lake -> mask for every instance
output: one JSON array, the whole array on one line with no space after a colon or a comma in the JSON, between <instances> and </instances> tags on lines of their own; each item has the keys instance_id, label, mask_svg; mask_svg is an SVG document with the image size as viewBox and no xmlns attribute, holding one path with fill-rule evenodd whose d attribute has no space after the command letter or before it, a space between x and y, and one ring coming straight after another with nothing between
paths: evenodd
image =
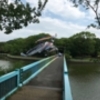
<instances>
[{"instance_id":1,"label":"lake","mask_svg":"<svg viewBox=\"0 0 100 100\"><path fill-rule=\"evenodd\" d=\"M35 61L23 60L16 60L10 59L6 57L1 57L0 55L0 75L2 75L8 73L9 71L13 71L14 70L22 67Z\"/></svg>"},{"instance_id":2,"label":"lake","mask_svg":"<svg viewBox=\"0 0 100 100\"><path fill-rule=\"evenodd\" d=\"M87 63L83 62L85 63L81 62L67 62L68 67L69 75L70 84L73 98L73 100L100 100L100 63L86 62Z\"/></svg>"}]
</instances>

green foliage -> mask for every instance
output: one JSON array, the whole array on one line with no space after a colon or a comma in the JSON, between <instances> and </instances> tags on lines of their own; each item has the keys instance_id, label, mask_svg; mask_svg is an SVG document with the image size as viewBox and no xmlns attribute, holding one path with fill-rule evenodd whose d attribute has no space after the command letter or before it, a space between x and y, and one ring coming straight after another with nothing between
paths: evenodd
<instances>
[{"instance_id":1,"label":"green foliage","mask_svg":"<svg viewBox=\"0 0 100 100\"><path fill-rule=\"evenodd\" d=\"M58 47L59 51L59 52L64 53L65 53L66 57L66 58L70 59L68 58L75 57L82 57L80 58L87 57L99 57L100 55L100 40L99 38L95 38L97 37L92 33L88 32L81 32L79 33L78 33L74 35L69 38L67 38L55 39L55 40L54 44ZM5 53L9 53L14 55L18 55L22 52L26 52L30 49L34 47L36 45L36 41L41 38L48 36L51 36L48 34L40 33L42 34L31 36L25 39L19 38L20 39L11 40L5 43L0 43L0 50Z\"/></svg>"},{"instance_id":2,"label":"green foliage","mask_svg":"<svg viewBox=\"0 0 100 100\"><path fill-rule=\"evenodd\" d=\"M39 0L38 4L38 8L34 7L31 7L29 3L26 3L26 4L22 2L20 1L22 0L14 0L13 4L11 1L11 3L7 2L10 0L0 0L0 28L1 32L3 29L7 35L8 34L12 32L14 30L20 29L24 27L25 25L25 27L29 25L27 24L34 23L39 23L39 19L38 18L40 17L43 10L48 0L45 0L43 4L42 2L43 1Z\"/></svg>"},{"instance_id":3,"label":"green foliage","mask_svg":"<svg viewBox=\"0 0 100 100\"><path fill-rule=\"evenodd\" d=\"M17 55L21 53L19 52L21 52L26 48L25 45L24 39L15 39L17 40L13 40L6 42L8 43L5 43L3 47L3 51L6 53L14 54Z\"/></svg>"},{"instance_id":4,"label":"green foliage","mask_svg":"<svg viewBox=\"0 0 100 100\"><path fill-rule=\"evenodd\" d=\"M34 47L36 44L35 42L39 39L43 37L50 35L48 34L40 33L42 34L31 36L25 39L19 38L20 39L11 40L7 42L2 45L2 52L7 53L13 54L14 55L18 55L22 52L25 52L30 49ZM1 44L2 44L2 43L1 42Z\"/></svg>"},{"instance_id":5,"label":"green foliage","mask_svg":"<svg viewBox=\"0 0 100 100\"><path fill-rule=\"evenodd\" d=\"M25 49L26 47L26 51L25 52L36 45L36 42L37 40L46 36L49 36L49 34L46 34L42 33L38 35L34 35L29 37L25 39L25 44L23 45L26 45Z\"/></svg>"},{"instance_id":6,"label":"green foliage","mask_svg":"<svg viewBox=\"0 0 100 100\"><path fill-rule=\"evenodd\" d=\"M78 33L74 35L71 37L70 38L72 41L72 46L70 50L72 55L75 56L83 56L81 57L92 55L94 53L95 49L95 40L93 40L97 37L92 33L88 32L82 32Z\"/></svg>"},{"instance_id":7,"label":"green foliage","mask_svg":"<svg viewBox=\"0 0 100 100\"><path fill-rule=\"evenodd\" d=\"M63 38L59 39L56 39L55 41L55 45L58 47L59 51L63 53L68 51L69 52L72 44L71 39L67 38Z\"/></svg>"},{"instance_id":8,"label":"green foliage","mask_svg":"<svg viewBox=\"0 0 100 100\"><path fill-rule=\"evenodd\" d=\"M71 38L66 38L56 39L55 43L59 49L62 48L66 55L66 59L67 57L70 58L70 54L72 57L82 57L80 58L84 57L91 56L95 55L95 52L97 52L96 48L100 49L99 48L99 42L96 42L96 38L95 34L88 32L82 32L78 33L70 37Z\"/></svg>"},{"instance_id":9,"label":"green foliage","mask_svg":"<svg viewBox=\"0 0 100 100\"><path fill-rule=\"evenodd\" d=\"M98 38L96 38L95 41L95 50L93 54L94 57L99 57L100 55L100 39Z\"/></svg>"},{"instance_id":10,"label":"green foliage","mask_svg":"<svg viewBox=\"0 0 100 100\"><path fill-rule=\"evenodd\" d=\"M96 38L95 34L91 33L86 31L85 33L84 31L79 33L78 33L74 35L71 37L70 38L74 39L78 38L87 39L91 39Z\"/></svg>"},{"instance_id":11,"label":"green foliage","mask_svg":"<svg viewBox=\"0 0 100 100\"><path fill-rule=\"evenodd\" d=\"M95 22L90 24L89 26L88 24L88 29L89 27L93 27L99 29L100 29L100 9L99 11L100 7L100 0L69 0L73 2L75 7L81 6L82 7L86 9L87 10L91 9L94 13L96 17L94 18Z\"/></svg>"},{"instance_id":12,"label":"green foliage","mask_svg":"<svg viewBox=\"0 0 100 100\"><path fill-rule=\"evenodd\" d=\"M68 52L64 54L66 55L65 56L67 60L72 59L72 57Z\"/></svg>"}]
</instances>

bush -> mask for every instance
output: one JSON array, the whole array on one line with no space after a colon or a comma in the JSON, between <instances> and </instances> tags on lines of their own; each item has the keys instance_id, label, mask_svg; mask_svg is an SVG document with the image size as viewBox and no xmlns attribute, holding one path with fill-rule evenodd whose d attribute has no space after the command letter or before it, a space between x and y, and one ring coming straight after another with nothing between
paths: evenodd
<instances>
[{"instance_id":1,"label":"bush","mask_svg":"<svg viewBox=\"0 0 100 100\"><path fill-rule=\"evenodd\" d=\"M68 61L68 59L72 59L72 57L69 53L65 53L65 57Z\"/></svg>"}]
</instances>

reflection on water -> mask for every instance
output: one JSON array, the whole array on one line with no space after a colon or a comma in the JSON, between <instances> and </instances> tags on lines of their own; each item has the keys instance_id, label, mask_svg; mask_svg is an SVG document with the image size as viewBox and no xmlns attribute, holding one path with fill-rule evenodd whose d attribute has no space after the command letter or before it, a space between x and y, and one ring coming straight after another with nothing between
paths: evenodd
<instances>
[{"instance_id":1,"label":"reflection on water","mask_svg":"<svg viewBox=\"0 0 100 100\"><path fill-rule=\"evenodd\" d=\"M100 100L100 63L82 63L68 62L69 77L70 81L71 89L72 90L73 100Z\"/></svg>"},{"instance_id":2,"label":"reflection on water","mask_svg":"<svg viewBox=\"0 0 100 100\"><path fill-rule=\"evenodd\" d=\"M1 57L0 55L0 76L5 74L9 72L22 67L33 62L35 61L20 60L15 60L9 59L5 57Z\"/></svg>"},{"instance_id":3,"label":"reflection on water","mask_svg":"<svg viewBox=\"0 0 100 100\"><path fill-rule=\"evenodd\" d=\"M2 60L0 60L0 70L9 70L7 69L11 68L12 65L10 61Z\"/></svg>"}]
</instances>

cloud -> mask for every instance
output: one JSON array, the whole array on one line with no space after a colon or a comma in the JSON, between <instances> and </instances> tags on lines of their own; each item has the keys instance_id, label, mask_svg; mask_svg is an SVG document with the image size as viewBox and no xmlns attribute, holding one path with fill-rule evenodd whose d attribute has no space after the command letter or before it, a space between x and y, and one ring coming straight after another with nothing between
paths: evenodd
<instances>
[{"instance_id":1,"label":"cloud","mask_svg":"<svg viewBox=\"0 0 100 100\"><path fill-rule=\"evenodd\" d=\"M40 19L40 23L38 24L31 24L27 27L24 27L23 29L12 31L14 32L8 35L4 34L5 33L0 31L0 41L6 41L17 38L25 38L31 35L33 35L44 32L45 33L49 33L54 36L55 34L56 33L57 33L57 37L59 38L64 37L69 37L78 32L85 31L89 31L96 34L97 37L100 37L100 35L98 34L100 34L99 30L98 30L91 28L87 30L86 29L86 23L89 23L89 21L87 17L92 14L88 14L90 15L86 16L85 12L83 12L79 9L72 7L72 4L66 0L49 0L49 2L47 4L45 10L44 8L44 13L42 13L46 16L42 16ZM48 11L53 13L54 14L55 14L59 17L59 16L62 17L62 18L53 17L53 14L52 17L47 15L45 13L49 12ZM27 0L27 2L29 2L33 5L37 5L37 1L39 0ZM63 18L66 18L66 21L62 19ZM84 20L85 24L79 24L82 23L83 23ZM68 20L70 19L74 19L72 20ZM75 20L77 21L75 21L73 22L73 20ZM81 22L79 23L77 22Z\"/></svg>"},{"instance_id":2,"label":"cloud","mask_svg":"<svg viewBox=\"0 0 100 100\"><path fill-rule=\"evenodd\" d=\"M67 22L57 19L53 18L55 19L53 19L49 17L44 17L46 18L40 18L41 22L40 24L31 24L27 27L19 30L17 30L12 33L8 35L7 35L2 32L0 32L0 41L5 41L10 40L16 38L21 38L21 37L25 38L31 35L33 35L44 32L47 33L49 33L54 36L55 34L56 33L57 33L57 37L59 38L64 37L69 37L78 32L84 31L88 31L96 33L96 35L100 37L99 32L100 31L92 28L87 30L85 30L86 28L85 26L81 26L77 24Z\"/></svg>"},{"instance_id":3,"label":"cloud","mask_svg":"<svg viewBox=\"0 0 100 100\"><path fill-rule=\"evenodd\" d=\"M8 0L8 4L9 3L13 2L13 0Z\"/></svg>"},{"instance_id":4,"label":"cloud","mask_svg":"<svg viewBox=\"0 0 100 100\"><path fill-rule=\"evenodd\" d=\"M49 11L50 12L57 15L62 17L65 18L76 18L76 19L85 17L85 13L79 10L81 9L73 7L71 6L73 6L72 3L66 0L48 0L48 2L45 8L45 13ZM35 0L33 3L33 0L25 0L28 2L32 5L35 6L37 5L37 0Z\"/></svg>"}]
</instances>

